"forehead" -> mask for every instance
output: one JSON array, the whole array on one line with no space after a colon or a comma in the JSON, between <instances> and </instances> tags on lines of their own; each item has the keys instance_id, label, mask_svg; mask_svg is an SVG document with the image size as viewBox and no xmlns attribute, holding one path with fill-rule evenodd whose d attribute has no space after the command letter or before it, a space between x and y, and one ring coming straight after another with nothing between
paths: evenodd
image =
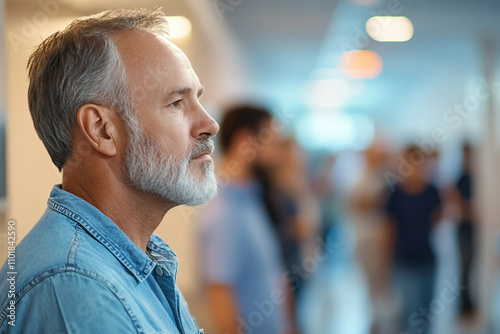
<instances>
[{"instance_id":1,"label":"forehead","mask_svg":"<svg viewBox=\"0 0 500 334\"><path fill-rule=\"evenodd\" d=\"M117 33L113 35L113 40L119 51L123 63L125 67L129 83L151 91L161 88L174 89L178 86L188 86L199 85L199 81L186 55L175 45L161 36L156 35L148 31L136 29Z\"/></svg>"}]
</instances>

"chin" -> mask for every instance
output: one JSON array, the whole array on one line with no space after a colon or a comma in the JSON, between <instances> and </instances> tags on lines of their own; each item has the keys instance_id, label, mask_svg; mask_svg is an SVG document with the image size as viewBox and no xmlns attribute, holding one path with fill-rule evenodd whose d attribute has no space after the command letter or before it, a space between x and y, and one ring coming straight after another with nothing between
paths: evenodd
<instances>
[{"instance_id":1,"label":"chin","mask_svg":"<svg viewBox=\"0 0 500 334\"><path fill-rule=\"evenodd\" d=\"M185 192L181 203L188 206L195 206L203 204L209 201L215 197L217 193L217 183L215 175L213 172L205 172L203 176L199 178L196 182L193 182Z\"/></svg>"}]
</instances>

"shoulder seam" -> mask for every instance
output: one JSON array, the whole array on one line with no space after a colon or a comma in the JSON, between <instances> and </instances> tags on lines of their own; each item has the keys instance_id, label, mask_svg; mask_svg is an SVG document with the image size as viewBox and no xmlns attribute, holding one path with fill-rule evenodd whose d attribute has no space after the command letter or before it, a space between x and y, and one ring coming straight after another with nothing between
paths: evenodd
<instances>
[{"instance_id":1,"label":"shoulder seam","mask_svg":"<svg viewBox=\"0 0 500 334\"><path fill-rule=\"evenodd\" d=\"M80 241L82 237L81 230L81 226L80 228L79 224L75 224L74 229L74 235L73 239L71 243L71 246L69 250L67 260L67 264L70 266L76 266L76 261L77 251L80 244Z\"/></svg>"}]
</instances>

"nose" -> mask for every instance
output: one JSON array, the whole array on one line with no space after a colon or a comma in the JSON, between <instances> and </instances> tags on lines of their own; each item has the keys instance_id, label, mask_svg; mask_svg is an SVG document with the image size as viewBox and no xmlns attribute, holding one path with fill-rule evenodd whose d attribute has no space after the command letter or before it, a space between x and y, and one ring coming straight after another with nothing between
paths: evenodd
<instances>
[{"instance_id":1,"label":"nose","mask_svg":"<svg viewBox=\"0 0 500 334\"><path fill-rule=\"evenodd\" d=\"M219 130L219 125L208 113L200 104L196 113L197 115L197 119L194 124L192 128L192 136L197 139L207 139L217 134Z\"/></svg>"}]
</instances>

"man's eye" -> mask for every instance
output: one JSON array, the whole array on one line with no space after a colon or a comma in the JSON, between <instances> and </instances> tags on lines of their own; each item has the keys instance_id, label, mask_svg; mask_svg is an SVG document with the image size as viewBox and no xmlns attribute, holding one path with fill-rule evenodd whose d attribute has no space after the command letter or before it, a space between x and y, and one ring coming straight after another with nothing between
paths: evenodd
<instances>
[{"instance_id":1,"label":"man's eye","mask_svg":"<svg viewBox=\"0 0 500 334\"><path fill-rule=\"evenodd\" d=\"M169 105L175 108L180 108L181 106L181 104L182 100L178 100L174 102Z\"/></svg>"}]
</instances>

